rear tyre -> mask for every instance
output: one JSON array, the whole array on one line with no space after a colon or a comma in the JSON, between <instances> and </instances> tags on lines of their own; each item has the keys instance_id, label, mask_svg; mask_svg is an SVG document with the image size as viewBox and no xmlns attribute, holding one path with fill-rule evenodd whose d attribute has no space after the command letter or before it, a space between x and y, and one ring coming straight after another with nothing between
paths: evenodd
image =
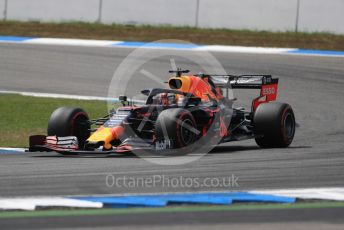
<instances>
[{"instance_id":1,"label":"rear tyre","mask_svg":"<svg viewBox=\"0 0 344 230\"><path fill-rule=\"evenodd\" d=\"M192 144L196 140L197 136L196 122L192 114L188 110L177 108L168 109L161 112L158 117L156 123L156 136L158 141L165 140L171 140L173 148L181 148Z\"/></svg>"},{"instance_id":2,"label":"rear tyre","mask_svg":"<svg viewBox=\"0 0 344 230\"><path fill-rule=\"evenodd\" d=\"M48 131L47 129L48 136L56 136L60 137L71 136L76 136L78 140L79 149L83 149L85 142L90 135L90 125L88 122L89 118L86 112L80 108L66 107L60 107L53 112L49 120L48 125Z\"/></svg>"},{"instance_id":3,"label":"rear tyre","mask_svg":"<svg viewBox=\"0 0 344 230\"><path fill-rule=\"evenodd\" d=\"M271 102L273 103L266 103L259 105L255 112L253 121L254 125L254 132L256 136L255 140L258 145L263 148L284 148L289 146L293 140L295 132L296 123L295 122L295 117L291 106L285 103Z\"/></svg>"}]
</instances>

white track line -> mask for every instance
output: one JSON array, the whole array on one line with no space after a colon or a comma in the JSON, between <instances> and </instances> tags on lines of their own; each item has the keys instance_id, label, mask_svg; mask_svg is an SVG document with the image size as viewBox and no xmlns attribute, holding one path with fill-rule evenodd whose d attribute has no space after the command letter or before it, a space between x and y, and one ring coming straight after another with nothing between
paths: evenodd
<instances>
[{"instance_id":1,"label":"white track line","mask_svg":"<svg viewBox=\"0 0 344 230\"><path fill-rule=\"evenodd\" d=\"M230 46L212 45L208 45L206 46L202 46L194 49L197 50L207 51L220 52L240 53L244 53L263 54L284 54L290 51L293 51L297 49L289 48L274 48L256 47L252 47L234 46Z\"/></svg>"},{"instance_id":2,"label":"white track line","mask_svg":"<svg viewBox=\"0 0 344 230\"><path fill-rule=\"evenodd\" d=\"M118 98L112 98L93 96L85 96L79 95L63 94L43 93L32 92L12 91L4 90L0 90L0 94L18 94L24 96L41 97L46 98L50 98L69 99L86 100L90 100L109 101L118 101Z\"/></svg>"},{"instance_id":3,"label":"white track line","mask_svg":"<svg viewBox=\"0 0 344 230\"><path fill-rule=\"evenodd\" d=\"M64 207L85 208L102 208L103 204L100 202L94 202L74 199L59 197L27 197L23 198L0 198L0 209L7 210L34 210L40 207Z\"/></svg>"},{"instance_id":4,"label":"white track line","mask_svg":"<svg viewBox=\"0 0 344 230\"><path fill-rule=\"evenodd\" d=\"M5 151L5 153L8 152L25 152L26 149L24 148L14 148L4 147L0 147L0 153L1 155L1 151Z\"/></svg>"},{"instance_id":5,"label":"white track line","mask_svg":"<svg viewBox=\"0 0 344 230\"><path fill-rule=\"evenodd\" d=\"M266 194L282 196L294 197L302 199L312 199L329 200L340 201L344 201L344 187L335 187L331 188L316 188L294 189L285 189L267 190L263 190L249 191L253 193Z\"/></svg>"},{"instance_id":6,"label":"white track line","mask_svg":"<svg viewBox=\"0 0 344 230\"><path fill-rule=\"evenodd\" d=\"M96 40L76 39L71 39L53 38L37 38L33 39L27 40L21 43L31 44L50 45L54 45L73 46L77 46L96 47L104 47L111 46L118 43L121 43L121 41L116 41Z\"/></svg>"}]
</instances>

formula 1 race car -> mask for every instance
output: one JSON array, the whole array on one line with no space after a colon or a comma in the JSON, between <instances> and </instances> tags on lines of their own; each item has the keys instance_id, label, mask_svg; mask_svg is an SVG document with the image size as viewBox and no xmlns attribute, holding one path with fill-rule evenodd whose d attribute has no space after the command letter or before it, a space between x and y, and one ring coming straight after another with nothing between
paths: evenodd
<instances>
[{"instance_id":1,"label":"formula 1 race car","mask_svg":"<svg viewBox=\"0 0 344 230\"><path fill-rule=\"evenodd\" d=\"M135 150L142 150L159 151L180 149L190 146L207 137L202 143L216 145L221 143L254 138L257 144L263 148L281 148L288 147L293 139L296 125L293 111L290 104L275 102L277 96L278 78L273 78L269 75L243 75L239 76L227 75L210 75L206 74L192 75L185 75L190 71L178 69L170 72L175 75L168 80L168 88L156 88L141 90L142 94L146 95L147 99L143 105L137 105L125 96L119 96L122 106L113 110L106 116L102 118L91 120L85 111L79 108L63 107L59 108L52 113L48 125L48 136L36 135L30 137L30 146L29 151L55 151L66 155L82 153L101 153L105 154L131 152ZM233 99L229 99L229 89L260 89L260 95L252 101L251 111L246 111L241 108L232 108Z\"/></svg>"}]
</instances>

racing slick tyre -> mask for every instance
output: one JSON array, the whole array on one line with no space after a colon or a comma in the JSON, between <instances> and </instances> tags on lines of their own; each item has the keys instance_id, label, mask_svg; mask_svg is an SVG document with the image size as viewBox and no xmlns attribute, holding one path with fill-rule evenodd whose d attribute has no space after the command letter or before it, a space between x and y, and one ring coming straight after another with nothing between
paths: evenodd
<instances>
[{"instance_id":1,"label":"racing slick tyre","mask_svg":"<svg viewBox=\"0 0 344 230\"><path fill-rule=\"evenodd\" d=\"M173 109L168 109L161 112L158 117L156 123L156 135L157 141L169 140L172 144L171 148L181 148L187 146L191 144L196 140L198 131L196 128L196 123L194 118L192 114L187 110L179 108L171 108Z\"/></svg>"},{"instance_id":2,"label":"racing slick tyre","mask_svg":"<svg viewBox=\"0 0 344 230\"><path fill-rule=\"evenodd\" d=\"M49 120L48 125L48 136L56 136L60 137L71 136L76 136L78 140L79 149L83 149L85 142L90 135L90 125L88 122L89 118L86 112L80 108L66 107L60 107L53 112Z\"/></svg>"},{"instance_id":3,"label":"racing slick tyre","mask_svg":"<svg viewBox=\"0 0 344 230\"><path fill-rule=\"evenodd\" d=\"M288 147L291 143L294 137L296 124L295 121L295 117L292 109L290 105L285 103L271 102L273 103L266 103L259 105L255 112L253 121L254 125L255 140L258 145L263 148L283 148Z\"/></svg>"}]
</instances>

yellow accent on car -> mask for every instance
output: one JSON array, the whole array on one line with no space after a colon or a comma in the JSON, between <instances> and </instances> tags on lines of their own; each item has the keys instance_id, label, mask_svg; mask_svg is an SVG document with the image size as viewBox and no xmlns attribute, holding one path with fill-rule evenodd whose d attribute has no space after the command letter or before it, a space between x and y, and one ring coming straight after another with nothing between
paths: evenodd
<instances>
[{"instance_id":1,"label":"yellow accent on car","mask_svg":"<svg viewBox=\"0 0 344 230\"><path fill-rule=\"evenodd\" d=\"M111 130L112 129L107 127L103 127L101 128L100 128L90 136L87 140L88 142L93 143L104 142L104 148L109 149L113 146L109 143L113 140L113 135Z\"/></svg>"}]
</instances>

